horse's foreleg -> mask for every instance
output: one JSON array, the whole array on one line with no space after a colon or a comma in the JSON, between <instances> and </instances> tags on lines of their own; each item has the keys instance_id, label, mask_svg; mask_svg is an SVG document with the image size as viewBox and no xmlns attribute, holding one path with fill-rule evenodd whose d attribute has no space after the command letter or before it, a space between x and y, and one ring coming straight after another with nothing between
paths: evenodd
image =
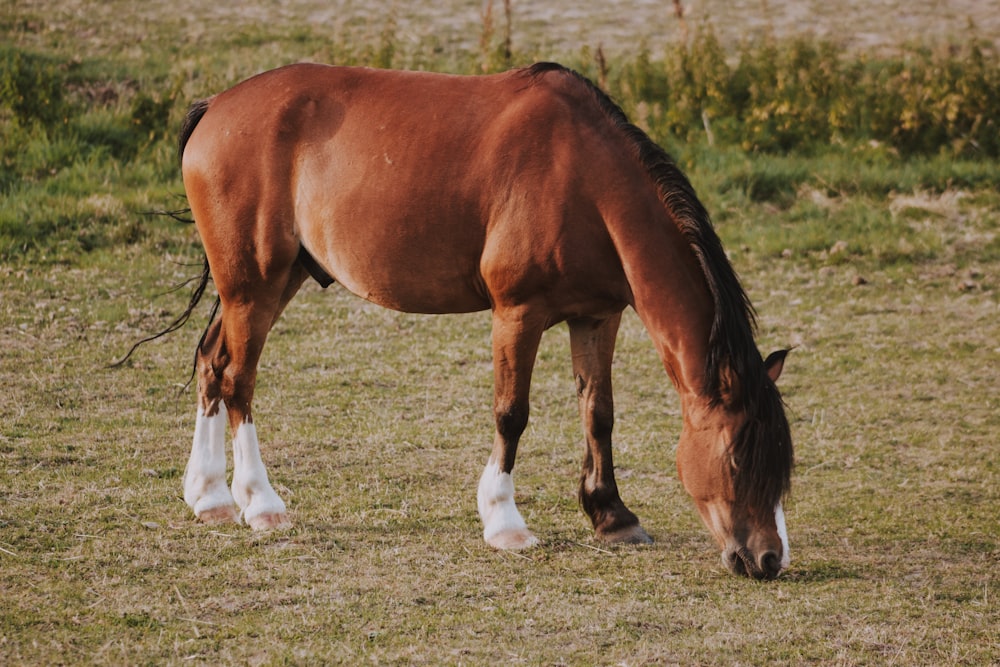
<instances>
[{"instance_id":1,"label":"horse's foreleg","mask_svg":"<svg viewBox=\"0 0 1000 667\"><path fill-rule=\"evenodd\" d=\"M652 541L639 524L638 518L622 503L614 476L611 439L614 417L611 370L615 341L620 321L620 314L604 320L581 319L569 321L573 366L580 411L586 442L586 448L580 485L579 497L582 506L591 519L598 539L608 542L647 543Z\"/></svg>"},{"instance_id":2,"label":"horse's foreleg","mask_svg":"<svg viewBox=\"0 0 1000 667\"><path fill-rule=\"evenodd\" d=\"M539 542L529 530L515 503L512 473L519 439L527 425L529 408L529 389L532 370L543 327L532 323L521 314L494 310L493 327L493 356L495 379L494 413L496 429L491 456L480 479L477 496L479 512L484 525L484 540L495 548L512 550L528 548Z\"/></svg>"}]
</instances>

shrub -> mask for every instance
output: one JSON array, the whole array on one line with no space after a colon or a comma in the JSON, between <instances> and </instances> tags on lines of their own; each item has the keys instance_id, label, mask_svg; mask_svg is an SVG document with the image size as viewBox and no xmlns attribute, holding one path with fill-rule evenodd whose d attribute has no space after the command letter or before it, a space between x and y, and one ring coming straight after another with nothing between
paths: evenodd
<instances>
[{"instance_id":1,"label":"shrub","mask_svg":"<svg viewBox=\"0 0 1000 667\"><path fill-rule=\"evenodd\" d=\"M1000 61L997 53L970 38L965 45L936 48L904 47L896 55L874 56L843 51L833 42L803 38L780 40L770 37L727 48L706 23L681 44L668 45L661 59L645 44L635 55L608 60L601 48L583 48L573 66L605 88L636 123L677 156L692 178L711 181L709 193L792 206L804 185L816 184L841 194L862 193L878 197L895 190L995 187L1000 145ZM478 44L462 52L432 41L418 44L399 38L396 18L391 12L366 44L326 39L321 31L257 27L230 36L225 48L163 68L110 59L67 60L0 45L0 259L70 239L88 248L100 246L101 234L122 243L136 236L113 231L122 219L94 215L85 220L64 199L106 190L111 182L123 190L164 192L177 186L175 132L188 101L229 86L260 68L299 59L385 67L402 67L470 73L498 71L530 59L512 48L510 2L488 3L483 11L483 27Z\"/></svg>"},{"instance_id":2,"label":"shrub","mask_svg":"<svg viewBox=\"0 0 1000 667\"><path fill-rule=\"evenodd\" d=\"M6 47L0 48L0 114L6 115L14 122L25 127L36 122L45 127L52 127L64 122L67 110L63 95L64 78L53 61L45 57Z\"/></svg>"},{"instance_id":3,"label":"shrub","mask_svg":"<svg viewBox=\"0 0 1000 667\"><path fill-rule=\"evenodd\" d=\"M907 49L902 55L873 58L864 55L844 54L835 43L798 38L780 42L772 38L742 45L736 54L729 54L719 42L710 25L696 31L690 42L668 50L662 62L655 62L645 48L630 62L624 63L609 87L625 108L634 112L655 137L670 136L682 142L701 141L737 146L746 152L818 154L833 146L885 144L902 155L931 155L941 152L957 156L996 158L1000 156L1000 66L996 53L984 50L973 40L959 48Z\"/></svg>"}]
</instances>

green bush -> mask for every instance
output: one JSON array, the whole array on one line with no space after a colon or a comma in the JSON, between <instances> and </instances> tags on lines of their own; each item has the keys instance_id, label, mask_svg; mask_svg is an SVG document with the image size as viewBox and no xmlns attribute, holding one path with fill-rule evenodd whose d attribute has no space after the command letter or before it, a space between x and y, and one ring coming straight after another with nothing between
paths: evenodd
<instances>
[{"instance_id":1,"label":"green bush","mask_svg":"<svg viewBox=\"0 0 1000 667\"><path fill-rule=\"evenodd\" d=\"M175 92L146 94L131 78L121 83L122 95L93 95L87 91L116 89L105 80L86 80L76 62L65 62L23 50L0 48L0 238L0 260L36 251L51 256L52 248L61 247L60 253L92 249L110 242L131 242L142 235L121 233L126 223L121 212L95 215L78 203L112 189L110 178L124 167L140 160L144 164L160 160L164 146L175 144L170 120L175 104ZM175 178L176 164L172 158L169 179Z\"/></svg>"},{"instance_id":2,"label":"green bush","mask_svg":"<svg viewBox=\"0 0 1000 667\"><path fill-rule=\"evenodd\" d=\"M801 38L780 42L770 38L744 45L735 53L726 52L709 25L696 31L690 43L668 49L662 61L654 61L646 49L630 62L623 63L609 87L625 108L637 113L655 137L671 137L680 142L702 141L737 147L752 153L793 153L813 155L835 147L885 144L903 156L945 153L955 156L1000 158L1000 62L995 52L982 49L974 39L962 46L932 50L913 48L898 56L870 57L863 54L845 54L833 43Z\"/></svg>"},{"instance_id":3,"label":"green bush","mask_svg":"<svg viewBox=\"0 0 1000 667\"><path fill-rule=\"evenodd\" d=\"M65 121L67 106L63 97L63 77L54 61L43 56L5 47L0 47L0 117L6 116L9 121L25 126L38 123L45 127L57 126Z\"/></svg>"},{"instance_id":4,"label":"green bush","mask_svg":"<svg viewBox=\"0 0 1000 667\"><path fill-rule=\"evenodd\" d=\"M105 154L116 160L131 160L143 149L156 142L173 141L169 124L175 104L176 89L164 94L128 90L128 99L93 99L82 91L109 87L106 82L82 80L72 66L31 52L4 48L0 53L0 191L5 193L21 182L33 182L43 179L95 154Z\"/></svg>"},{"instance_id":5,"label":"green bush","mask_svg":"<svg viewBox=\"0 0 1000 667\"><path fill-rule=\"evenodd\" d=\"M607 60L601 49L583 48L571 65L603 86L638 125L680 158L682 166L711 193L791 207L804 185L877 197L899 190L995 187L1000 153L1000 56L971 38L963 45L937 48L905 47L896 54L875 56L843 51L835 43L803 38L784 40L766 38L727 48L707 23L694 31L687 43L669 46L660 58L646 44L636 55ZM227 36L224 50L210 50L167 68L113 59L58 57L7 46L0 47L0 259L54 245L99 247L102 234L118 243L142 236L120 233L124 213L83 217L68 203L70 185L84 197L116 187L144 196L178 189L175 140L180 119L191 100L220 90L261 69L298 59L384 67L406 67L463 73L495 71L529 61L527 54L512 52L509 17L485 20L477 50L453 51L433 42L417 44L400 37L392 14L367 43L339 42L307 28L289 31L262 27Z\"/></svg>"}]
</instances>

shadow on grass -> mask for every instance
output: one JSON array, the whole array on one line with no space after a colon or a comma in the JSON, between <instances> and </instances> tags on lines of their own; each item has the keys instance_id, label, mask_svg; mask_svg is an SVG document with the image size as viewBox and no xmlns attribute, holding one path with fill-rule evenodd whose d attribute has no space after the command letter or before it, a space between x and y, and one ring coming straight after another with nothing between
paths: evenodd
<instances>
[{"instance_id":1,"label":"shadow on grass","mask_svg":"<svg viewBox=\"0 0 1000 667\"><path fill-rule=\"evenodd\" d=\"M781 575L780 580L789 582L814 584L835 581L864 579L864 574L854 566L834 561L818 561L797 564L793 564L790 570Z\"/></svg>"}]
</instances>

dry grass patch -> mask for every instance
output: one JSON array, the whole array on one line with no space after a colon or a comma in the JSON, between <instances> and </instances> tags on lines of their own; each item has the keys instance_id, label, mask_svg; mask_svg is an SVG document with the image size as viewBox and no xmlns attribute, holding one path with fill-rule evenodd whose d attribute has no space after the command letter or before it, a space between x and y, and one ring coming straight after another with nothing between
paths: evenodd
<instances>
[{"instance_id":1,"label":"dry grass patch","mask_svg":"<svg viewBox=\"0 0 1000 667\"><path fill-rule=\"evenodd\" d=\"M595 544L575 498L580 436L564 329L550 331L540 351L532 420L517 468L519 503L544 544L525 554L496 553L482 544L473 493L490 442L488 316L405 316L377 309L337 289L305 288L269 341L261 373L257 413L266 462L297 523L291 531L260 535L236 526L196 525L179 496L193 413L191 394L178 395L198 332L194 327L144 349L133 368L112 372L101 368L138 337L166 321L184 296L155 296L190 270L134 250L88 268L15 269L4 272L0 432L0 584L6 601L0 617L0 654L7 663L346 662L510 664L988 664L1000 658L996 592L998 476L997 331L996 261L977 262L982 288L956 290L947 265L968 263L966 254L935 263L881 267L856 254L824 268L808 258L777 259L750 251L736 258L762 316L761 347L797 344L783 381L799 455L789 512L793 566L779 581L762 585L727 575L673 470L673 451L680 422L676 399L636 317L625 318L616 362L618 463L623 494L657 541L651 548L608 548ZM992 216L971 210L967 219L986 223Z\"/></svg>"}]
</instances>

